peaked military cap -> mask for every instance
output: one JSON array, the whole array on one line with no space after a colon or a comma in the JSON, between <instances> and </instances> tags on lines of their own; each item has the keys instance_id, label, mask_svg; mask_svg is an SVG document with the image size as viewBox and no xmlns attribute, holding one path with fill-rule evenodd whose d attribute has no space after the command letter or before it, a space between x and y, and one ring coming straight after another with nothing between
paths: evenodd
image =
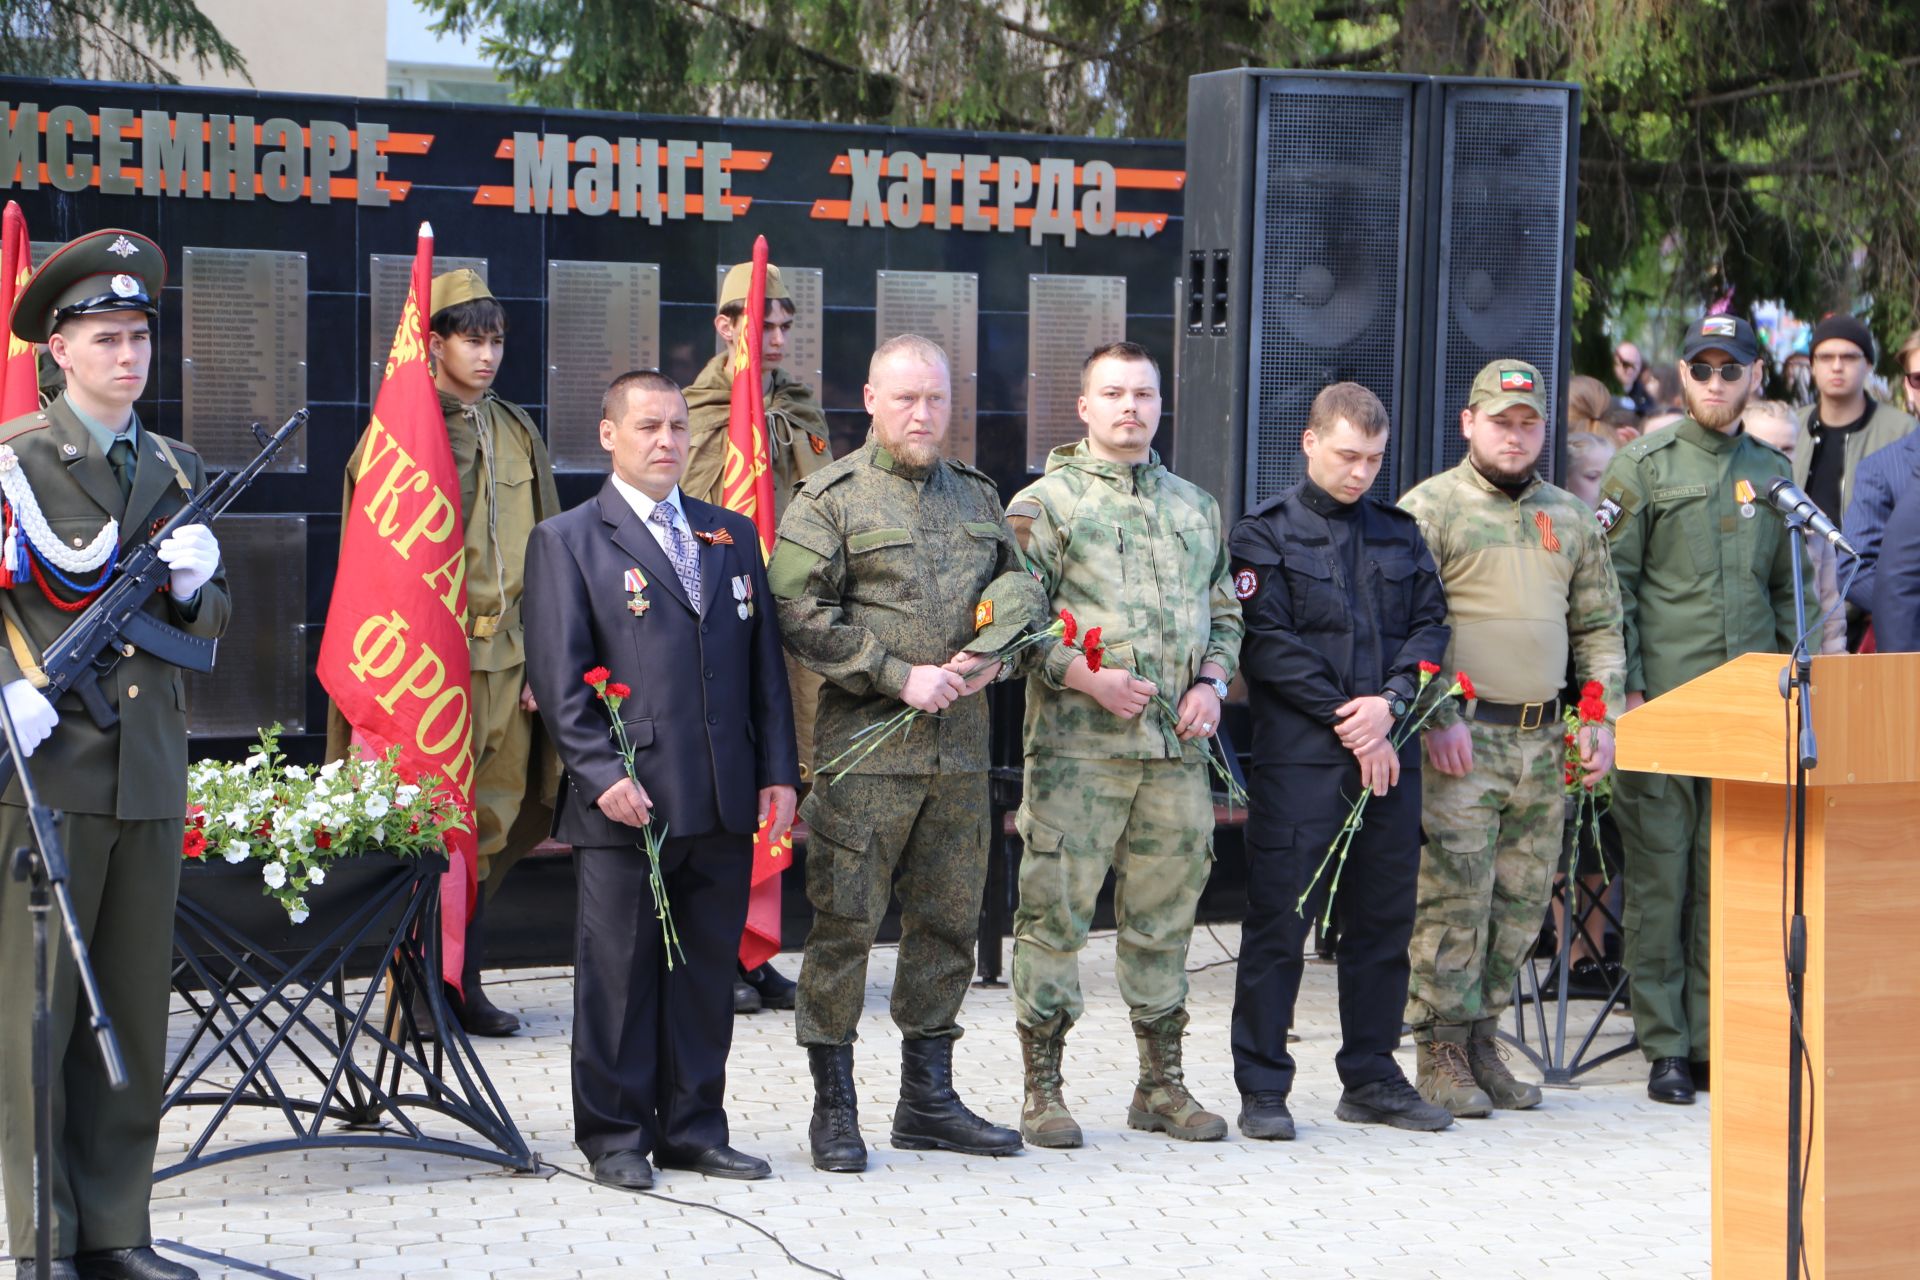
<instances>
[{"instance_id":1,"label":"peaked military cap","mask_svg":"<svg viewBox=\"0 0 1920 1280\"><path fill-rule=\"evenodd\" d=\"M734 265L726 274L721 285L718 308L723 310L732 303L744 303L749 296L753 263L749 261ZM767 300L792 300L784 284L779 269L770 263L767 268L765 296Z\"/></svg>"},{"instance_id":2,"label":"peaked military cap","mask_svg":"<svg viewBox=\"0 0 1920 1280\"><path fill-rule=\"evenodd\" d=\"M1516 360L1496 360L1483 367L1473 382L1467 405L1494 415L1518 404L1532 409L1543 418L1548 417L1544 382L1538 370L1530 364Z\"/></svg>"},{"instance_id":3,"label":"peaked military cap","mask_svg":"<svg viewBox=\"0 0 1920 1280\"><path fill-rule=\"evenodd\" d=\"M1021 574L1003 574L988 585L976 606L975 615L976 635L964 648L964 652L992 655L1017 639L1037 620L1031 615L1031 584Z\"/></svg>"},{"instance_id":4,"label":"peaked military cap","mask_svg":"<svg viewBox=\"0 0 1920 1280\"><path fill-rule=\"evenodd\" d=\"M429 320L450 307L474 300L493 297L485 281L478 272L470 268L460 268L433 277L430 289Z\"/></svg>"},{"instance_id":5,"label":"peaked military cap","mask_svg":"<svg viewBox=\"0 0 1920 1280\"><path fill-rule=\"evenodd\" d=\"M80 236L57 249L43 264L17 299L10 321L11 331L24 342L45 343L60 324L76 316L138 310L153 318L158 316L158 300L167 275L166 259L157 244L140 233L112 228Z\"/></svg>"}]
</instances>

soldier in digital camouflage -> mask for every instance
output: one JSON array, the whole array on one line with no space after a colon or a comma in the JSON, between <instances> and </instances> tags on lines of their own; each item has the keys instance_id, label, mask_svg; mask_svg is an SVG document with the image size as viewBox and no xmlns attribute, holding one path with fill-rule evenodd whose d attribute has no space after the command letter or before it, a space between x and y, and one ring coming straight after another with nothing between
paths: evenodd
<instances>
[{"instance_id":1,"label":"soldier in digital camouflage","mask_svg":"<svg viewBox=\"0 0 1920 1280\"><path fill-rule=\"evenodd\" d=\"M1141 1065L1128 1125L1188 1140L1218 1140L1227 1132L1225 1118L1201 1108L1184 1084L1180 1043L1187 1020L1185 963L1198 900L1211 867L1214 814L1207 759L1244 627L1234 595L1218 505L1210 494L1166 470L1151 446L1161 413L1159 370L1145 348L1121 341L1087 357L1078 409L1089 435L1050 454L1044 476L1019 493L1008 507L1009 520L1056 610L1068 610L1081 628L1100 628L1108 657L1097 672L1068 644L1054 643L1027 688L1025 787L1017 822L1023 843L1011 978L1026 1075L1021 1135L1038 1146L1078 1147L1083 1135L1061 1096L1061 1062L1065 1035L1084 1010L1077 965L1108 869L1115 871L1118 934L1117 979L1133 1023ZM1172 719L1153 699L1156 692L1176 711Z\"/></svg>"},{"instance_id":2,"label":"soldier in digital camouflage","mask_svg":"<svg viewBox=\"0 0 1920 1280\"><path fill-rule=\"evenodd\" d=\"M963 1105L952 1087L951 1060L959 1010L971 976L988 853L988 707L978 691L1012 671L965 649L979 633L982 597L992 593L994 624L1021 628L1046 616L1045 594L1027 572L990 478L941 454L951 414L951 377L945 352L925 338L907 334L882 344L871 360L864 398L874 426L864 446L815 473L781 521L769 575L788 651L824 678L814 732L818 780L800 812L810 826L805 877L814 914L799 981L795 1031L808 1052L816 1093L810 1138L815 1167L836 1172L865 1168L852 1076L852 1045L863 1004L868 957L898 876L902 936L890 1010L903 1036L902 1078L891 1138L895 1146L1004 1156L1022 1148L1018 1132L984 1122ZM900 712L903 704L925 714L864 756L856 742L862 730Z\"/></svg>"},{"instance_id":3,"label":"soldier in digital camouflage","mask_svg":"<svg viewBox=\"0 0 1920 1280\"><path fill-rule=\"evenodd\" d=\"M1622 710L1624 668L1620 597L1602 530L1580 498L1543 480L1535 469L1546 441L1547 401L1540 371L1518 360L1497 360L1478 373L1460 419L1468 454L1459 465L1412 488L1399 504L1417 519L1445 587L1451 638L1443 670L1469 672L1479 695L1464 715L1450 699L1442 701L1423 735L1429 772L1422 796L1423 848L1410 956L1411 974L1406 1016L1418 1048L1416 1088L1458 1118L1539 1105L1540 1090L1510 1074L1495 1039L1498 1016L1510 1003L1516 974L1537 940L1565 828L1565 727L1558 698L1571 652L1578 683L1599 682L1610 716ZM1584 780L1598 783L1612 766L1612 730L1601 723L1579 731Z\"/></svg>"}]
</instances>

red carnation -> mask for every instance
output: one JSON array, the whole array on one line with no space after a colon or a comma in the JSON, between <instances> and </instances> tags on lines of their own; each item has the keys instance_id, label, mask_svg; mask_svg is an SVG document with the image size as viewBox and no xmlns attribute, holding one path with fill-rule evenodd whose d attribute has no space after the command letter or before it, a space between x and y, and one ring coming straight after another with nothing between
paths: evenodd
<instances>
[{"instance_id":1,"label":"red carnation","mask_svg":"<svg viewBox=\"0 0 1920 1280\"><path fill-rule=\"evenodd\" d=\"M604 666L597 666L588 670L584 675L584 682L597 689L610 679L610 671Z\"/></svg>"},{"instance_id":2,"label":"red carnation","mask_svg":"<svg viewBox=\"0 0 1920 1280\"><path fill-rule=\"evenodd\" d=\"M1431 677L1439 674L1441 669L1439 664L1423 660L1418 663L1418 669L1421 674Z\"/></svg>"},{"instance_id":3,"label":"red carnation","mask_svg":"<svg viewBox=\"0 0 1920 1280\"><path fill-rule=\"evenodd\" d=\"M1581 691L1581 697L1583 701L1590 699L1598 701L1604 701L1604 687L1597 681L1587 681Z\"/></svg>"},{"instance_id":4,"label":"red carnation","mask_svg":"<svg viewBox=\"0 0 1920 1280\"><path fill-rule=\"evenodd\" d=\"M1603 722L1606 718L1606 705L1603 699L1595 695L1583 697L1578 706L1578 716L1583 722L1590 723Z\"/></svg>"},{"instance_id":5,"label":"red carnation","mask_svg":"<svg viewBox=\"0 0 1920 1280\"><path fill-rule=\"evenodd\" d=\"M1060 612L1060 620L1063 626L1063 642L1070 646L1074 643L1077 632L1077 621L1069 610L1063 608Z\"/></svg>"},{"instance_id":6,"label":"red carnation","mask_svg":"<svg viewBox=\"0 0 1920 1280\"><path fill-rule=\"evenodd\" d=\"M606 688L607 695L615 698L624 699L631 696L631 689L627 684L616 682L609 682Z\"/></svg>"},{"instance_id":7,"label":"red carnation","mask_svg":"<svg viewBox=\"0 0 1920 1280\"><path fill-rule=\"evenodd\" d=\"M1100 642L1102 627L1093 627L1086 632L1082 645L1082 652L1090 672L1096 673L1100 670L1104 655Z\"/></svg>"},{"instance_id":8,"label":"red carnation","mask_svg":"<svg viewBox=\"0 0 1920 1280\"><path fill-rule=\"evenodd\" d=\"M204 832L196 828L186 830L183 843L183 857L190 859L200 859L206 850L208 842Z\"/></svg>"},{"instance_id":9,"label":"red carnation","mask_svg":"<svg viewBox=\"0 0 1920 1280\"><path fill-rule=\"evenodd\" d=\"M1456 682L1459 686L1463 697L1471 700L1478 698L1473 683L1467 673L1461 671L1456 673Z\"/></svg>"}]
</instances>

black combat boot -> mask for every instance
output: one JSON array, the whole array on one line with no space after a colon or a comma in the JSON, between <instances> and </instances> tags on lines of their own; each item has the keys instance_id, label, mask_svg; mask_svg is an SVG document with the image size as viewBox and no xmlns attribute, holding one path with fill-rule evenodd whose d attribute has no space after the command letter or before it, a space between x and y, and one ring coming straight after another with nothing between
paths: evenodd
<instances>
[{"instance_id":1,"label":"black combat boot","mask_svg":"<svg viewBox=\"0 0 1920 1280\"><path fill-rule=\"evenodd\" d=\"M895 1147L910 1150L946 1149L972 1155L1005 1156L1022 1150L1021 1136L1012 1129L996 1126L973 1114L959 1099L952 1084L952 1039L948 1037L903 1040L901 1088L890 1139Z\"/></svg>"},{"instance_id":2,"label":"black combat boot","mask_svg":"<svg viewBox=\"0 0 1920 1280\"><path fill-rule=\"evenodd\" d=\"M737 978L756 992L762 1008L772 1010L793 1010L796 1004L797 984L774 968L770 962L749 971L737 965Z\"/></svg>"},{"instance_id":3,"label":"black combat boot","mask_svg":"<svg viewBox=\"0 0 1920 1280\"><path fill-rule=\"evenodd\" d=\"M468 1034L489 1037L511 1036L521 1027L517 1016L494 1005L483 988L481 974L484 946L485 886L476 895L474 908L467 923L462 976L464 995L450 986L444 991L448 1004Z\"/></svg>"},{"instance_id":4,"label":"black combat boot","mask_svg":"<svg viewBox=\"0 0 1920 1280\"><path fill-rule=\"evenodd\" d=\"M852 1045L829 1046L809 1045L807 1049L815 1090L815 1098L809 1133L813 1164L819 1170L835 1172L861 1172L867 1167L867 1151L859 1131L856 1098L852 1072Z\"/></svg>"}]
</instances>

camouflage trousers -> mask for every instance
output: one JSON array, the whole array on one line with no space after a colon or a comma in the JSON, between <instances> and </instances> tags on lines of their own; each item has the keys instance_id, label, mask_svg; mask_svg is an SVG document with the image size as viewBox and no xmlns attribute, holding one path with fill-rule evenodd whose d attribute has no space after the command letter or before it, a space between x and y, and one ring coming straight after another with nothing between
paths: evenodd
<instances>
[{"instance_id":1,"label":"camouflage trousers","mask_svg":"<svg viewBox=\"0 0 1920 1280\"><path fill-rule=\"evenodd\" d=\"M1072 758L1048 754L1026 757L1024 799L1015 822L1024 842L1013 931L1012 986L1018 1023L1034 1027L1064 1011L1070 1024L1084 1012L1076 955L1084 946L1107 871L1114 871L1118 988L1135 1021L1151 1021L1184 1006L1188 988L1185 965L1197 904L1212 862L1213 806L1206 765L1177 760Z\"/></svg>"},{"instance_id":2,"label":"camouflage trousers","mask_svg":"<svg viewBox=\"0 0 1920 1280\"><path fill-rule=\"evenodd\" d=\"M1494 1017L1510 1005L1517 972L1538 939L1563 838L1566 811L1563 785L1564 727L1557 719L1535 729L1471 724L1473 767L1465 778L1450 777L1430 767L1424 770L1422 823L1425 835L1410 948L1411 976L1405 1019L1417 1031L1436 1024L1457 1025Z\"/></svg>"},{"instance_id":3,"label":"camouflage trousers","mask_svg":"<svg viewBox=\"0 0 1920 1280\"><path fill-rule=\"evenodd\" d=\"M796 1033L801 1045L835 1046L853 1043L865 1000L868 955L895 892L900 904L900 940L890 1004L892 1017L906 1040L960 1036L957 1016L971 979L988 858L989 793L984 771L927 775L851 774L812 789L799 812L810 828L806 854L806 889L815 914L805 947L796 1000Z\"/></svg>"}]
</instances>

